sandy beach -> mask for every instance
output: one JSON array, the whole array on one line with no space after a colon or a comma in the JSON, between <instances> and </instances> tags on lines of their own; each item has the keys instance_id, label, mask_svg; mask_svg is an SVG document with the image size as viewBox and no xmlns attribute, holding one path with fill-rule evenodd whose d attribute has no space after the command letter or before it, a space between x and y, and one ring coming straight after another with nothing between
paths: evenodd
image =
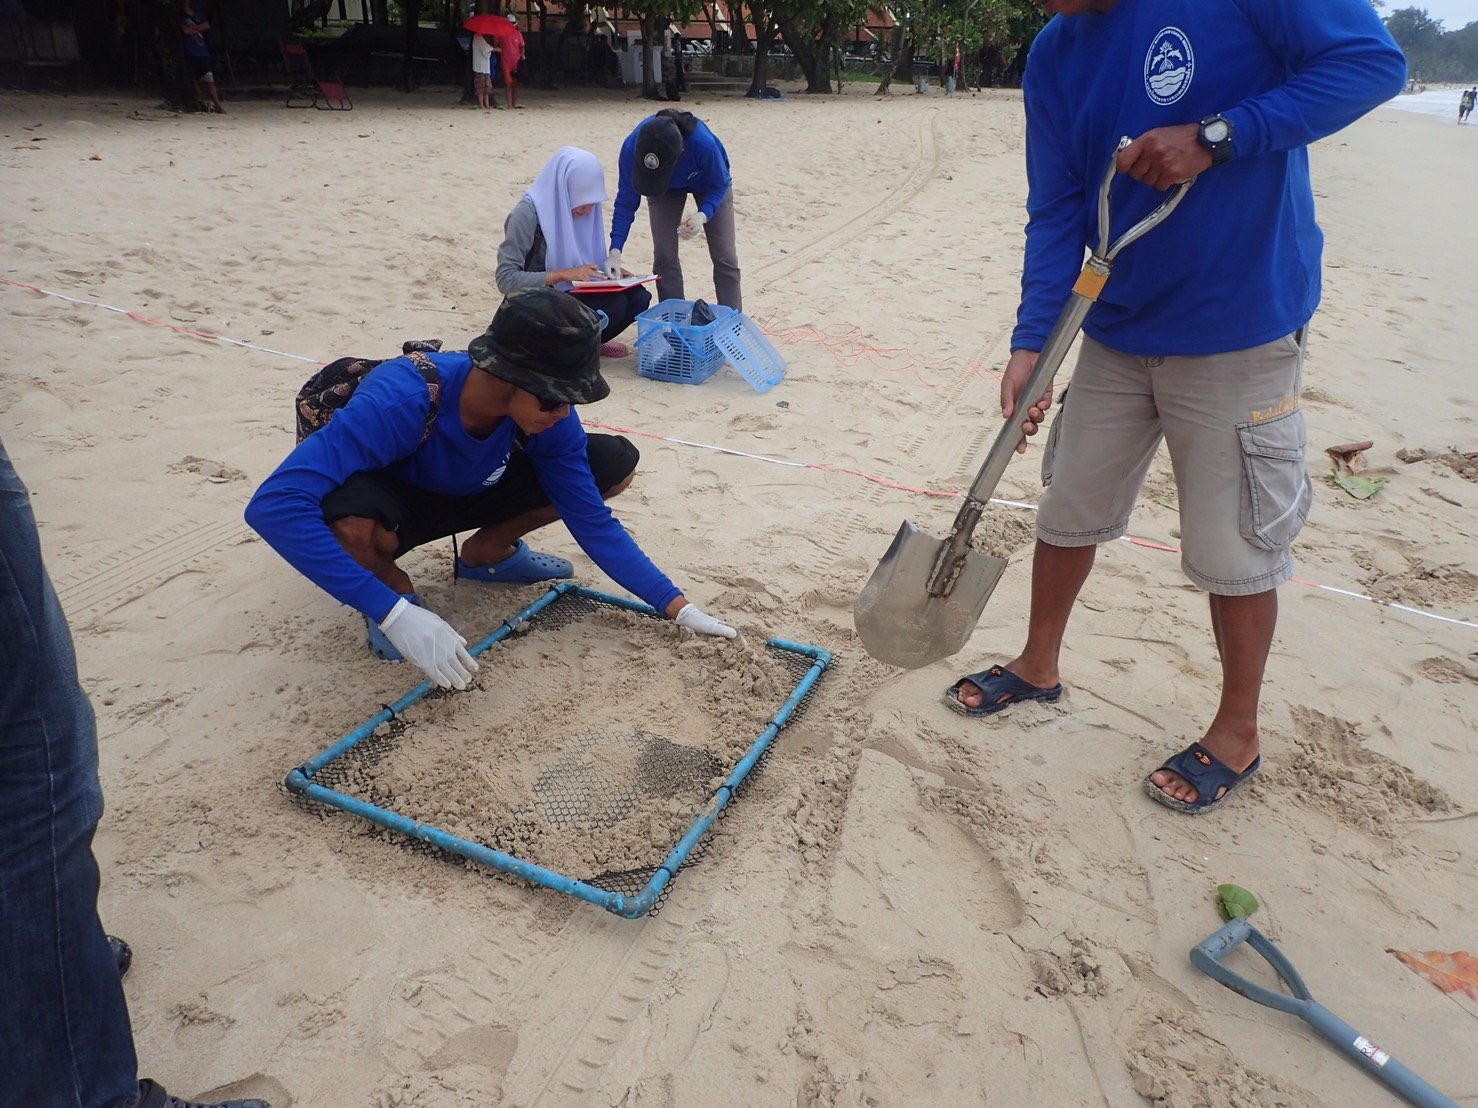
<instances>
[{"instance_id":1,"label":"sandy beach","mask_svg":"<svg viewBox=\"0 0 1478 1108\"><path fill-rule=\"evenodd\" d=\"M841 96L762 102L711 96L684 104L711 124L732 156L745 307L790 361L786 382L761 396L729 369L696 389L639 378L634 358L606 363L612 397L581 412L587 423L630 429L643 461L616 514L692 599L746 631L825 646L839 663L655 916L634 923L555 894L444 862L287 796L282 777L420 679L367 653L362 620L289 569L241 520L246 498L292 446L292 396L318 363L343 355L390 357L404 340L436 337L461 350L498 304L491 273L504 217L556 146L581 145L601 156L613 195L618 144L646 107L618 95L527 93L527 111L478 114L446 92L357 92L352 113L289 111L274 102L228 103L228 116L171 116L141 98L0 94L0 314L12 353L0 380L0 436L28 485L98 719L106 811L98 835L103 923L136 952L126 986L143 1071L179 1093L262 1095L279 1108L437 1108L467 1105L1073 1105L1342 1106L1398 1102L1301 1024L1221 989L1190 966L1187 951L1219 926L1214 887L1235 881L1264 903L1254 919L1298 965L1317 997L1460 1102L1478 1104L1478 998L1441 992L1387 950L1478 951L1478 422L1472 185L1477 128L1387 106L1311 151L1325 249L1325 303L1313 322L1304 386L1316 509L1299 543L1264 689L1264 772L1217 812L1192 820L1150 803L1138 783L1161 759L1200 735L1220 685L1204 600L1178 569L1176 494L1162 449L1125 541L1104 547L1067 637L1064 698L980 722L949 713L939 697L958 675L1013 656L1024 634L1033 522L1028 508L996 508L981 533L1014 557L970 644L957 658L907 673L869 659L852 631L851 603L902 519L941 533L973 473L998 426L997 384L1017 303L1025 184L1020 93L875 97L853 85ZM557 657L544 732L523 722L514 751L534 760L584 728L692 725ZM541 592L452 582L450 544L436 542L405 559L428 601L472 639ZM1367 438L1382 490L1361 502L1329 482L1325 446ZM1007 471L999 496L1032 504L1040 494L1040 442ZM539 537L594 588L615 589L557 525ZM685 246L688 295L713 295L702 246ZM651 239L639 214L626 258L646 265ZM677 679L639 685L646 695L705 696ZM641 651L614 649L589 664L640 665Z\"/></svg>"}]
</instances>

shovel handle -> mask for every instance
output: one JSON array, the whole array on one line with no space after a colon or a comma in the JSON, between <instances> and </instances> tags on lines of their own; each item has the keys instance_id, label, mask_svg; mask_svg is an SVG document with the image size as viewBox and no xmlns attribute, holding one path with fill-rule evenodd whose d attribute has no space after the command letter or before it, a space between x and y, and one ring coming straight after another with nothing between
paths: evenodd
<instances>
[{"instance_id":1,"label":"shovel handle","mask_svg":"<svg viewBox=\"0 0 1478 1108\"><path fill-rule=\"evenodd\" d=\"M1019 396L1016 411L1006 420L975 478L952 525L930 579L929 594L938 597L949 596L964 566L964 558L986 502L992 496L1021 439L1021 413L1047 389L1081 329L1084 319L1103 290L1119 252L1165 220L1182 201L1192 182L1181 182L1157 208L1110 243L1109 237L1111 224L1110 194L1117 171L1117 155L1132 142L1127 136L1121 139L1103 174L1098 192L1099 236L1097 247L1085 264Z\"/></svg>"},{"instance_id":2,"label":"shovel handle","mask_svg":"<svg viewBox=\"0 0 1478 1108\"><path fill-rule=\"evenodd\" d=\"M1264 1006L1302 1016L1313 999L1297 970L1275 944L1245 920L1237 917L1192 949L1190 959L1197 968L1227 988ZM1221 964L1220 958L1245 942L1268 962L1292 991L1291 995L1255 984Z\"/></svg>"},{"instance_id":3,"label":"shovel handle","mask_svg":"<svg viewBox=\"0 0 1478 1108\"><path fill-rule=\"evenodd\" d=\"M1262 1005L1297 1015L1369 1073L1418 1108L1459 1108L1456 1103L1314 999L1294 966L1274 943L1244 919L1234 919L1191 950L1190 957L1194 966L1227 988ZM1292 991L1293 996L1257 985L1222 965L1219 959L1244 942L1265 959Z\"/></svg>"}]
</instances>

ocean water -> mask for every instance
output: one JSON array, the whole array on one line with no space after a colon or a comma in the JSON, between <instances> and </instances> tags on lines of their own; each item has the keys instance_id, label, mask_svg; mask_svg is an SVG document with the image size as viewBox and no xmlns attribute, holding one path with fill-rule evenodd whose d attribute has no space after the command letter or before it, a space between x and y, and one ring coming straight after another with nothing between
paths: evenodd
<instances>
[{"instance_id":1,"label":"ocean water","mask_svg":"<svg viewBox=\"0 0 1478 1108\"><path fill-rule=\"evenodd\" d=\"M1444 117L1456 124L1459 102L1463 89L1454 87L1433 89L1413 94L1401 94L1387 102L1387 106L1428 115ZM1469 125L1478 131L1478 108L1469 117Z\"/></svg>"}]
</instances>

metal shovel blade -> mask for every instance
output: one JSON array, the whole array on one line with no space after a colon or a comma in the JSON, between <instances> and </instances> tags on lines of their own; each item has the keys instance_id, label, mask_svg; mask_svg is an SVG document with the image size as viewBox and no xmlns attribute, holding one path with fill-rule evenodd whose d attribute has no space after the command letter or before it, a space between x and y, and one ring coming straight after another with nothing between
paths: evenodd
<instances>
[{"instance_id":1,"label":"metal shovel blade","mask_svg":"<svg viewBox=\"0 0 1478 1108\"><path fill-rule=\"evenodd\" d=\"M905 521L854 604L854 622L867 653L881 661L905 668L917 668L955 654L964 647L1007 564L1006 559L979 553L969 543L985 508L1023 437L1020 413L1007 417L966 495L947 539L936 539ZM1024 398L1040 397L1047 389L1107 281L1118 252L1164 220L1182 200L1191 182L1181 183L1159 207L1111 242L1110 190L1117 171L1117 155L1132 143L1124 136L1106 167L1099 188L1099 240L1017 396Z\"/></svg>"},{"instance_id":2,"label":"metal shovel blade","mask_svg":"<svg viewBox=\"0 0 1478 1108\"><path fill-rule=\"evenodd\" d=\"M919 530L905 520L854 604L854 624L869 655L886 663L912 670L953 655L964 648L1008 561L968 549L959 574L948 596L930 596L930 582L946 542Z\"/></svg>"}]
</instances>

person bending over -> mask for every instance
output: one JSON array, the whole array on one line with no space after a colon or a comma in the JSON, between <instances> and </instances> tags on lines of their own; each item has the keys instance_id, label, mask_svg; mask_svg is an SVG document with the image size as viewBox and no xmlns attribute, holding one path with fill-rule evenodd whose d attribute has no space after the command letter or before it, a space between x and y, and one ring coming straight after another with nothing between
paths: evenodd
<instances>
[{"instance_id":1,"label":"person bending over","mask_svg":"<svg viewBox=\"0 0 1478 1108\"><path fill-rule=\"evenodd\" d=\"M704 233L712 263L716 300L727 307L743 310L729 160L726 149L708 127L689 112L666 108L641 122L624 140L619 157L619 177L606 270L612 273L620 272L621 256L641 197L647 198L660 300L684 299L684 285L678 243ZM693 196L698 210L685 217L683 213L689 196Z\"/></svg>"},{"instance_id":2,"label":"person bending over","mask_svg":"<svg viewBox=\"0 0 1478 1108\"><path fill-rule=\"evenodd\" d=\"M612 578L678 624L700 634L735 637L735 630L694 606L637 545L605 503L630 485L639 456L635 446L620 436L586 434L574 407L606 398L610 387L599 372L599 318L576 298L552 288L517 290L502 303L485 333L472 340L466 353L431 353L435 389L411 356L387 360L368 374L331 421L305 438L260 486L245 510L246 521L287 561L330 595L365 615L371 650L387 660L411 659L440 687L466 688L477 665L453 626L420 605L413 583L397 561L409 550L441 537L472 529L454 562L457 577L480 583L524 583L572 577L569 561L532 550L523 536L560 518L587 554ZM435 416L427 428L434 392L440 397Z\"/></svg>"}]
</instances>

